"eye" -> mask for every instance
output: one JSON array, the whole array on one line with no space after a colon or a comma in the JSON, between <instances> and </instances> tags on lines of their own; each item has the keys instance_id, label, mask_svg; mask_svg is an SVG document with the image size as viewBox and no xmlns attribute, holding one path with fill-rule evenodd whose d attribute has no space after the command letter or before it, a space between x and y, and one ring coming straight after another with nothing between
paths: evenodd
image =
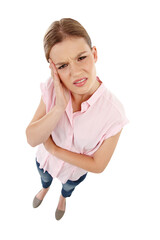
<instances>
[{"instance_id":1,"label":"eye","mask_svg":"<svg viewBox=\"0 0 160 240\"><path fill-rule=\"evenodd\" d=\"M79 57L78 60L79 61L81 61L87 57L85 56L81 56L83 57Z\"/></svg>"},{"instance_id":2,"label":"eye","mask_svg":"<svg viewBox=\"0 0 160 240\"><path fill-rule=\"evenodd\" d=\"M68 66L67 64L63 64L63 65L58 68L58 69L62 69Z\"/></svg>"}]
</instances>

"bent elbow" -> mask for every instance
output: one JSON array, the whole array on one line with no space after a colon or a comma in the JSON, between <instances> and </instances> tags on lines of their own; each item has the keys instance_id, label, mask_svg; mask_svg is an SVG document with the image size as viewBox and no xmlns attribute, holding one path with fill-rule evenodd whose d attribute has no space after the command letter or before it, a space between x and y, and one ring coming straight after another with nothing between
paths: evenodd
<instances>
[{"instance_id":1,"label":"bent elbow","mask_svg":"<svg viewBox=\"0 0 160 240\"><path fill-rule=\"evenodd\" d=\"M35 147L36 146L35 141L34 143L28 132L28 127L25 132L26 134L27 142L31 147Z\"/></svg>"},{"instance_id":2,"label":"bent elbow","mask_svg":"<svg viewBox=\"0 0 160 240\"><path fill-rule=\"evenodd\" d=\"M27 139L28 144L32 147L36 147L37 145L29 140Z\"/></svg>"},{"instance_id":3,"label":"bent elbow","mask_svg":"<svg viewBox=\"0 0 160 240\"><path fill-rule=\"evenodd\" d=\"M94 169L95 170L91 172L96 173L98 174L103 172L104 170L104 169L98 166Z\"/></svg>"},{"instance_id":4,"label":"bent elbow","mask_svg":"<svg viewBox=\"0 0 160 240\"><path fill-rule=\"evenodd\" d=\"M106 166L98 166L96 170L96 173L100 173L99 174L103 172L105 170Z\"/></svg>"},{"instance_id":5,"label":"bent elbow","mask_svg":"<svg viewBox=\"0 0 160 240\"><path fill-rule=\"evenodd\" d=\"M103 172L105 168L101 168L97 169L97 172L95 173L99 173L99 174Z\"/></svg>"},{"instance_id":6,"label":"bent elbow","mask_svg":"<svg viewBox=\"0 0 160 240\"><path fill-rule=\"evenodd\" d=\"M31 140L31 139L27 137L27 143L32 147L36 147L37 145L32 141Z\"/></svg>"},{"instance_id":7,"label":"bent elbow","mask_svg":"<svg viewBox=\"0 0 160 240\"><path fill-rule=\"evenodd\" d=\"M99 162L101 161L96 160L96 171L94 172L98 173L102 173L104 171L108 164L110 160L110 158L108 159L104 162Z\"/></svg>"}]
</instances>

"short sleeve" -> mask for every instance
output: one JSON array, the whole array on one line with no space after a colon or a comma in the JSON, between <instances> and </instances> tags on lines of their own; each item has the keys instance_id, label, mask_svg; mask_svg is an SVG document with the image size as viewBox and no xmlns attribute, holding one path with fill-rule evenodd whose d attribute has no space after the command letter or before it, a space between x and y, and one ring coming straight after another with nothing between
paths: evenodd
<instances>
[{"instance_id":1,"label":"short sleeve","mask_svg":"<svg viewBox=\"0 0 160 240\"><path fill-rule=\"evenodd\" d=\"M41 92L41 96L45 104L46 104L46 88L45 83L41 83L40 86Z\"/></svg>"},{"instance_id":2,"label":"short sleeve","mask_svg":"<svg viewBox=\"0 0 160 240\"><path fill-rule=\"evenodd\" d=\"M117 134L129 121L126 115L124 107L120 101L113 95L112 100L110 103L111 106L110 107L109 116L107 122L106 130L105 132L104 139L106 139Z\"/></svg>"},{"instance_id":3,"label":"short sleeve","mask_svg":"<svg viewBox=\"0 0 160 240\"><path fill-rule=\"evenodd\" d=\"M42 98L46 106L46 110L47 112L51 110L50 109L54 106L55 102L55 97L54 86L52 78L48 78L46 82L40 83L41 95Z\"/></svg>"}]
</instances>

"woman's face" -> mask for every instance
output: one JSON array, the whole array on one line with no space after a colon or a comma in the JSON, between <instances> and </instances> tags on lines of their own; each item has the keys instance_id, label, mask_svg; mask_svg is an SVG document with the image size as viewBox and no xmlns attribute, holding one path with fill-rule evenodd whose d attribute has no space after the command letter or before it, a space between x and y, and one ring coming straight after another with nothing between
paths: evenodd
<instances>
[{"instance_id":1,"label":"woman's face","mask_svg":"<svg viewBox=\"0 0 160 240\"><path fill-rule=\"evenodd\" d=\"M96 85L97 87L96 72L95 63L97 60L97 51L95 47L91 49L83 38L79 38L71 37L72 38L68 38L52 47L52 48L50 52L50 57L56 66L59 76L61 80L65 86L67 88L73 93L83 95L83 94L92 93L92 90L93 92ZM73 83L76 82L74 81L82 79L87 79L87 80L83 86L78 86Z\"/></svg>"}]
</instances>

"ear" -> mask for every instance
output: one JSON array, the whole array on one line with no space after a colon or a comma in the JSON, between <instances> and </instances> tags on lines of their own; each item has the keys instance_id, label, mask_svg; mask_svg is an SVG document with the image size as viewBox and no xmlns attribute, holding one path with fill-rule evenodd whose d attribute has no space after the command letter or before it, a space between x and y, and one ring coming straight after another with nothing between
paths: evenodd
<instances>
[{"instance_id":1,"label":"ear","mask_svg":"<svg viewBox=\"0 0 160 240\"><path fill-rule=\"evenodd\" d=\"M95 63L96 63L98 58L97 51L96 47L94 46L93 45L91 52L92 50L92 52L94 59Z\"/></svg>"}]
</instances>

